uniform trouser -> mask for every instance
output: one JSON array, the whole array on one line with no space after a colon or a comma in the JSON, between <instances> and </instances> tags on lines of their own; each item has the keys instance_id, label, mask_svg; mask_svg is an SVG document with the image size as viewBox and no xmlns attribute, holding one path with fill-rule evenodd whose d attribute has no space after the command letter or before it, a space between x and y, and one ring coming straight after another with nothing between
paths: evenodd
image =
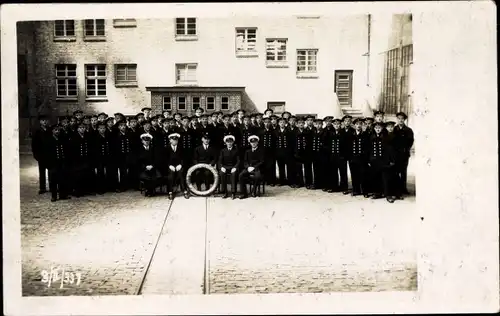
<instances>
[{"instance_id":1,"label":"uniform trouser","mask_svg":"<svg viewBox=\"0 0 500 316\"><path fill-rule=\"evenodd\" d=\"M276 156L276 160L278 167L278 175L279 173L278 182L279 184L284 185L288 183L290 183L291 175L291 169L293 168L290 168L289 158L285 156Z\"/></svg>"},{"instance_id":2,"label":"uniform trouser","mask_svg":"<svg viewBox=\"0 0 500 316\"><path fill-rule=\"evenodd\" d=\"M161 174L157 169L153 168L152 170L147 170L140 173L139 178L141 180L144 182L144 187L146 191L146 193L153 193L158 184L161 178Z\"/></svg>"},{"instance_id":3,"label":"uniform trouser","mask_svg":"<svg viewBox=\"0 0 500 316\"><path fill-rule=\"evenodd\" d=\"M337 191L347 190L347 165L345 159L341 157L335 156L330 156L327 163L327 169L326 171L327 177L325 180L325 188Z\"/></svg>"},{"instance_id":4,"label":"uniform trouser","mask_svg":"<svg viewBox=\"0 0 500 316\"><path fill-rule=\"evenodd\" d=\"M296 158L295 162L295 172L296 170L295 184L302 186L308 186L312 185L312 173L313 175L312 167L312 163L311 159L307 158Z\"/></svg>"},{"instance_id":5,"label":"uniform trouser","mask_svg":"<svg viewBox=\"0 0 500 316\"><path fill-rule=\"evenodd\" d=\"M372 190L375 195L383 195L387 197L395 195L394 186L394 180L395 172L394 168L390 168L386 166L382 163L377 161L371 161L372 171Z\"/></svg>"},{"instance_id":6,"label":"uniform trouser","mask_svg":"<svg viewBox=\"0 0 500 316\"><path fill-rule=\"evenodd\" d=\"M367 193L366 186L366 175L367 163L361 159L352 159L348 161L351 174L352 188L352 192L356 194L362 194Z\"/></svg>"},{"instance_id":7,"label":"uniform trouser","mask_svg":"<svg viewBox=\"0 0 500 316\"><path fill-rule=\"evenodd\" d=\"M44 191L46 191L46 171L48 168L44 162L42 162L38 161L39 179L39 190ZM49 184L49 190L50 188L50 182Z\"/></svg>"},{"instance_id":8,"label":"uniform trouser","mask_svg":"<svg viewBox=\"0 0 500 316\"><path fill-rule=\"evenodd\" d=\"M76 196L79 196L90 193L93 183L92 181L95 177L95 171L92 167L88 162L75 162L73 169L73 189Z\"/></svg>"},{"instance_id":9,"label":"uniform trouser","mask_svg":"<svg viewBox=\"0 0 500 316\"><path fill-rule=\"evenodd\" d=\"M128 178L129 182L128 183L129 187L135 190L139 190L139 182L140 168L137 162L130 162L128 165Z\"/></svg>"},{"instance_id":10,"label":"uniform trouser","mask_svg":"<svg viewBox=\"0 0 500 316\"><path fill-rule=\"evenodd\" d=\"M130 171L129 166L126 162L122 161L120 161L117 165L117 170L119 174L119 179L117 188L120 190L126 190L130 188Z\"/></svg>"},{"instance_id":11,"label":"uniform trouser","mask_svg":"<svg viewBox=\"0 0 500 316\"><path fill-rule=\"evenodd\" d=\"M232 167L225 167L226 171L227 172L224 172L220 171L219 173L221 184L221 192L223 193L227 193L227 182L228 178L229 178L231 186L231 194L235 194L237 190L237 175L238 175L237 171L233 172L231 172Z\"/></svg>"},{"instance_id":12,"label":"uniform trouser","mask_svg":"<svg viewBox=\"0 0 500 316\"><path fill-rule=\"evenodd\" d=\"M247 169L245 169L239 174L240 192L244 195L248 194L247 193L247 187L246 187L250 179L250 177L252 174L254 183L253 192L254 194L256 191L257 185L259 184L262 179L262 175L260 170L255 169L254 171L250 172L249 173Z\"/></svg>"},{"instance_id":13,"label":"uniform trouser","mask_svg":"<svg viewBox=\"0 0 500 316\"><path fill-rule=\"evenodd\" d=\"M407 170L409 161L409 157L401 157L403 158L399 158L397 163L395 172L399 179L398 183L400 191L402 192L406 192L407 190Z\"/></svg>"},{"instance_id":14,"label":"uniform trouser","mask_svg":"<svg viewBox=\"0 0 500 316\"><path fill-rule=\"evenodd\" d=\"M116 167L110 162L99 162L96 167L96 186L97 192L102 193L116 190L118 180L117 178Z\"/></svg>"},{"instance_id":15,"label":"uniform trouser","mask_svg":"<svg viewBox=\"0 0 500 316\"><path fill-rule=\"evenodd\" d=\"M313 153L312 160L313 174L314 182L314 186L317 188L323 188L324 186L324 171L325 173L324 159L323 155L321 153L317 152L318 153Z\"/></svg>"},{"instance_id":16,"label":"uniform trouser","mask_svg":"<svg viewBox=\"0 0 500 316\"><path fill-rule=\"evenodd\" d=\"M49 186L51 193L52 199L56 199L59 192L59 198L65 198L68 196L69 192L67 184L68 182L68 169L64 166L53 166L48 169Z\"/></svg>"},{"instance_id":17,"label":"uniform trouser","mask_svg":"<svg viewBox=\"0 0 500 316\"><path fill-rule=\"evenodd\" d=\"M287 175L288 185L298 185L299 183L297 173L298 171L297 162L296 158L292 155L287 159Z\"/></svg>"},{"instance_id":18,"label":"uniform trouser","mask_svg":"<svg viewBox=\"0 0 500 316\"><path fill-rule=\"evenodd\" d=\"M184 170L182 169L179 171L173 171L169 169L167 173L168 192L173 192L174 186L178 183L182 192L186 192L186 185L185 181Z\"/></svg>"},{"instance_id":19,"label":"uniform trouser","mask_svg":"<svg viewBox=\"0 0 500 316\"><path fill-rule=\"evenodd\" d=\"M263 167L263 172L264 180L269 184L276 184L276 160L273 153L266 153L265 156Z\"/></svg>"},{"instance_id":20,"label":"uniform trouser","mask_svg":"<svg viewBox=\"0 0 500 316\"><path fill-rule=\"evenodd\" d=\"M189 151L183 153L183 162L182 169L183 177L186 178L187 173L190 167L191 168L193 165L193 155L191 151Z\"/></svg>"}]
</instances>

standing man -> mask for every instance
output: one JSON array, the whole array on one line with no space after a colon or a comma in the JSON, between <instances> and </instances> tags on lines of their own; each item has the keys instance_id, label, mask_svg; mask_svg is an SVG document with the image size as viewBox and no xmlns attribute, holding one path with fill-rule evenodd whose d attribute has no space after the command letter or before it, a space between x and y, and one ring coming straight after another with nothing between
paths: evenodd
<instances>
[{"instance_id":1,"label":"standing man","mask_svg":"<svg viewBox=\"0 0 500 316\"><path fill-rule=\"evenodd\" d=\"M46 170L48 170L47 159L48 151L47 144L47 140L54 137L54 133L48 129L48 120L46 116L40 115L38 118L40 127L33 133L31 146L33 155L35 159L38 163L39 177L39 194L43 194L47 192L46 187ZM56 138L59 139L59 126ZM50 188L50 182L49 185Z\"/></svg>"},{"instance_id":2,"label":"standing man","mask_svg":"<svg viewBox=\"0 0 500 316\"><path fill-rule=\"evenodd\" d=\"M243 124L243 120L246 113L245 110L241 109L240 108L237 112L237 122L240 126L241 125Z\"/></svg>"},{"instance_id":3,"label":"standing man","mask_svg":"<svg viewBox=\"0 0 500 316\"><path fill-rule=\"evenodd\" d=\"M271 121L270 117L265 117L263 127L259 134L261 139L263 140L263 146L265 160L263 168L264 181L271 186L275 186L277 184L276 177L276 163L275 150L276 142L275 135L274 131L271 126Z\"/></svg>"},{"instance_id":4,"label":"standing man","mask_svg":"<svg viewBox=\"0 0 500 316\"><path fill-rule=\"evenodd\" d=\"M275 134L276 161L278 166L279 174L278 186L282 186L288 184L292 185L293 179L292 170L295 168L290 168L292 162L291 158L293 150L290 134L287 128L285 127L286 121L284 118L279 118L279 127L276 129ZM285 168L286 170L286 176L285 173Z\"/></svg>"},{"instance_id":5,"label":"standing man","mask_svg":"<svg viewBox=\"0 0 500 316\"><path fill-rule=\"evenodd\" d=\"M189 193L186 187L185 178L185 174L184 169L187 169L184 163L183 158L182 150L179 145L178 141L181 135L177 133L173 133L169 135L169 144L166 150L165 156L167 157L166 168L168 184L169 199L171 200L174 198L173 194L173 190L176 183L179 183L181 191L184 193L184 196L187 200L189 197Z\"/></svg>"},{"instance_id":6,"label":"standing man","mask_svg":"<svg viewBox=\"0 0 500 316\"><path fill-rule=\"evenodd\" d=\"M250 148L250 143L249 145L248 139L250 136L254 134L254 130L252 126L250 124L250 118L246 115L245 114L242 118L242 123L240 126L239 135L240 133L240 142L238 145L240 152L240 160L243 161L244 155L247 149Z\"/></svg>"},{"instance_id":7,"label":"standing man","mask_svg":"<svg viewBox=\"0 0 500 316\"><path fill-rule=\"evenodd\" d=\"M333 119L333 129L325 133L325 140L326 152L328 156L327 171L328 177L326 182L329 193L335 192L346 191L347 189L347 166L345 158L346 154L345 147L345 137L340 127L341 119Z\"/></svg>"},{"instance_id":8,"label":"standing man","mask_svg":"<svg viewBox=\"0 0 500 316\"><path fill-rule=\"evenodd\" d=\"M400 179L400 189L403 194L409 194L407 187L407 170L412 147L414 142L414 135L413 130L406 125L405 122L407 119L407 115L403 112L399 112L396 114L397 120L397 124L394 128L394 132L396 137L397 149L396 172Z\"/></svg>"},{"instance_id":9,"label":"standing man","mask_svg":"<svg viewBox=\"0 0 500 316\"><path fill-rule=\"evenodd\" d=\"M301 187L305 186L307 189L311 189L313 180L312 177L312 161L311 138L311 134L305 128L305 122L303 118L299 118L297 122L297 129L295 133L294 149L294 158L296 165L296 187Z\"/></svg>"},{"instance_id":10,"label":"standing man","mask_svg":"<svg viewBox=\"0 0 500 316\"><path fill-rule=\"evenodd\" d=\"M152 109L149 107L143 107L141 110L141 111L144 115L144 120L150 120L151 118L151 113Z\"/></svg>"},{"instance_id":11,"label":"standing man","mask_svg":"<svg viewBox=\"0 0 500 316\"><path fill-rule=\"evenodd\" d=\"M239 154L238 151L234 145L235 137L232 135L224 136L224 140L226 147L221 150L219 157L218 164L220 169L219 173L220 175L222 191L223 195L222 198L224 199L228 197L227 186L227 177L230 176L231 188L231 198L234 200L236 196L237 187L237 183L238 168L240 164Z\"/></svg>"},{"instance_id":12,"label":"standing man","mask_svg":"<svg viewBox=\"0 0 500 316\"><path fill-rule=\"evenodd\" d=\"M72 153L71 157L73 165L74 193L76 197L80 197L90 193L91 191L92 181L94 177L92 166L92 146L87 132L85 132L85 124L79 123L77 129L77 133L72 140Z\"/></svg>"},{"instance_id":13,"label":"standing man","mask_svg":"<svg viewBox=\"0 0 500 316\"><path fill-rule=\"evenodd\" d=\"M349 152L349 167L351 172L352 186L352 196L362 195L367 195L367 175L368 159L369 141L369 137L366 133L362 131L362 121L359 119L354 119L354 130L352 134L348 134L347 143L347 149ZM344 194L348 194L349 192L345 190Z\"/></svg>"},{"instance_id":14,"label":"standing man","mask_svg":"<svg viewBox=\"0 0 500 316\"><path fill-rule=\"evenodd\" d=\"M311 134L311 140L312 146L311 150L313 169L313 173L314 183L312 187L314 189L324 189L325 169L325 164L326 160L324 159L325 153L324 154L323 133L323 120L317 118L314 123L314 128Z\"/></svg>"},{"instance_id":15,"label":"standing man","mask_svg":"<svg viewBox=\"0 0 500 316\"><path fill-rule=\"evenodd\" d=\"M254 182L253 189L251 193L253 197L257 196L256 190L262 179L262 173L261 169L264 162L264 153L262 149L258 146L259 137L255 135L251 135L248 140L251 146L245 153L243 165L244 165L244 169L239 175L240 188L241 194L240 199L244 199L248 197L247 188L247 184L251 175L253 176Z\"/></svg>"},{"instance_id":16,"label":"standing man","mask_svg":"<svg viewBox=\"0 0 500 316\"><path fill-rule=\"evenodd\" d=\"M195 144L196 140L195 133L189 126L189 118L185 115L182 119L182 126L179 130L180 138L179 140L182 151L183 171L185 177L188 169L192 166Z\"/></svg>"},{"instance_id":17,"label":"standing man","mask_svg":"<svg viewBox=\"0 0 500 316\"><path fill-rule=\"evenodd\" d=\"M264 112L264 116L262 117L266 118L269 117L269 118L274 114L273 110L268 108L268 110L267 108Z\"/></svg>"},{"instance_id":18,"label":"standing man","mask_svg":"<svg viewBox=\"0 0 500 316\"><path fill-rule=\"evenodd\" d=\"M114 166L113 151L113 143L111 137L106 132L106 125L103 121L98 124L98 132L94 140L95 150L94 148L95 157L94 155L96 170L96 188L98 194L114 191L116 187L117 179L116 167Z\"/></svg>"},{"instance_id":19,"label":"standing man","mask_svg":"<svg viewBox=\"0 0 500 316\"><path fill-rule=\"evenodd\" d=\"M60 131L60 127L56 125L52 127L51 136L44 141L45 149L44 162L48 170L49 182L49 186L51 194L51 201L53 202L57 201L58 195L60 200L69 199L69 190L67 183L69 176L69 165L68 167L70 150L65 139L59 136Z\"/></svg>"},{"instance_id":20,"label":"standing man","mask_svg":"<svg viewBox=\"0 0 500 316\"><path fill-rule=\"evenodd\" d=\"M118 187L116 188L116 192L121 192L125 191L129 189L131 185L130 172L129 168L131 163L134 159L133 154L133 142L130 137L130 135L127 131L126 123L122 121L118 124L118 132L115 137L115 148L117 168L119 173L119 178ZM148 140L148 146L150 145L152 137ZM145 139L141 136L143 143Z\"/></svg>"}]
</instances>

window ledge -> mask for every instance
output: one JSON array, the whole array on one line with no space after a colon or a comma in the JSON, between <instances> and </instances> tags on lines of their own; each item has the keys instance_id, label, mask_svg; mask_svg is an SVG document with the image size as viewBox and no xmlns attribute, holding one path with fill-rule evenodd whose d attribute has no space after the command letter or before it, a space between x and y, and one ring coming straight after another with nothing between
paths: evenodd
<instances>
[{"instance_id":1,"label":"window ledge","mask_svg":"<svg viewBox=\"0 0 500 316\"><path fill-rule=\"evenodd\" d=\"M109 99L105 96L99 97L91 97L87 96L86 99L86 101L91 102L107 102L108 100Z\"/></svg>"},{"instance_id":2,"label":"window ledge","mask_svg":"<svg viewBox=\"0 0 500 316\"><path fill-rule=\"evenodd\" d=\"M269 68L289 68L289 65L286 63L282 63L268 62L267 64L266 62L266 67Z\"/></svg>"},{"instance_id":3,"label":"window ledge","mask_svg":"<svg viewBox=\"0 0 500 316\"><path fill-rule=\"evenodd\" d=\"M89 42L99 42L106 41L106 37L104 36L85 36L84 39L84 41Z\"/></svg>"},{"instance_id":4,"label":"window ledge","mask_svg":"<svg viewBox=\"0 0 500 316\"><path fill-rule=\"evenodd\" d=\"M57 98L56 96L56 101L65 102L71 102L78 101L78 97L77 96L71 97L62 97L58 96Z\"/></svg>"},{"instance_id":5,"label":"window ledge","mask_svg":"<svg viewBox=\"0 0 500 316\"><path fill-rule=\"evenodd\" d=\"M236 51L236 56L239 57L258 57L258 52L256 51Z\"/></svg>"},{"instance_id":6,"label":"window ledge","mask_svg":"<svg viewBox=\"0 0 500 316\"><path fill-rule=\"evenodd\" d=\"M132 28L137 27L137 25L136 21L132 22L114 22L113 27L118 28Z\"/></svg>"},{"instance_id":7,"label":"window ledge","mask_svg":"<svg viewBox=\"0 0 500 316\"><path fill-rule=\"evenodd\" d=\"M76 41L76 37L74 36L68 36L66 37L54 37L54 42L74 42Z\"/></svg>"},{"instance_id":8,"label":"window ledge","mask_svg":"<svg viewBox=\"0 0 500 316\"><path fill-rule=\"evenodd\" d=\"M196 41L198 40L198 36L196 35L176 35L175 38L176 41Z\"/></svg>"},{"instance_id":9,"label":"window ledge","mask_svg":"<svg viewBox=\"0 0 500 316\"><path fill-rule=\"evenodd\" d=\"M314 79L319 78L319 75L316 73L297 73L297 78L302 79L311 78L309 79Z\"/></svg>"},{"instance_id":10,"label":"window ledge","mask_svg":"<svg viewBox=\"0 0 500 316\"><path fill-rule=\"evenodd\" d=\"M136 82L117 82L116 84L115 82L115 87L138 87L138 83Z\"/></svg>"}]
</instances>

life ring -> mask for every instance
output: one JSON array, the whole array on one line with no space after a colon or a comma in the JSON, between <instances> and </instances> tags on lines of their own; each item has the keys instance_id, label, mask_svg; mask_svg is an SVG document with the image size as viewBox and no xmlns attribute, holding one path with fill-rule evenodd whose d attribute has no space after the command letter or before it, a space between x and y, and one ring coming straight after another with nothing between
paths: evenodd
<instances>
[{"instance_id":1,"label":"life ring","mask_svg":"<svg viewBox=\"0 0 500 316\"><path fill-rule=\"evenodd\" d=\"M217 171L212 165L203 163L199 163L189 168L186 175L186 183L191 192L199 196L207 196L211 194L217 189L219 182L219 175ZM203 168L210 170L214 177L214 182L210 188L208 190L204 191L199 191L191 181L191 177L193 173L197 170Z\"/></svg>"}]
</instances>

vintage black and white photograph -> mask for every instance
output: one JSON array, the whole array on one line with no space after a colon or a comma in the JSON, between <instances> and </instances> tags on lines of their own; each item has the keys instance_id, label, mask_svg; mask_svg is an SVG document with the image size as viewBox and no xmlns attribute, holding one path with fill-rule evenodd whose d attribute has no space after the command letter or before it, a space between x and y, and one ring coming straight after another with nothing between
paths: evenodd
<instances>
[{"instance_id":1,"label":"vintage black and white photograph","mask_svg":"<svg viewBox=\"0 0 500 316\"><path fill-rule=\"evenodd\" d=\"M180 17L164 19L98 19L18 22L18 46L23 296L67 295L267 293L320 293L336 291L416 291L417 272L413 225L415 199L415 175L412 165L414 149L411 72L413 62L412 13L380 16L370 15L239 16L223 18Z\"/></svg>"},{"instance_id":2,"label":"vintage black and white photograph","mask_svg":"<svg viewBox=\"0 0 500 316\"><path fill-rule=\"evenodd\" d=\"M420 261L427 256L420 244L425 218L416 206L421 203L418 168L436 163L428 154L429 125L421 124L429 112L416 104L417 95L428 95L417 83L419 52L431 48L430 42L414 41L415 20L421 17L411 10L392 12L369 10L343 14L332 10L263 14L233 8L229 15L215 16L180 11L165 17L116 12L116 16L61 14L47 18L19 20L15 25L17 123L19 179L11 184L19 187L19 215L21 297L147 297L155 295L228 297L237 294L415 293L421 293Z\"/></svg>"}]
</instances>

